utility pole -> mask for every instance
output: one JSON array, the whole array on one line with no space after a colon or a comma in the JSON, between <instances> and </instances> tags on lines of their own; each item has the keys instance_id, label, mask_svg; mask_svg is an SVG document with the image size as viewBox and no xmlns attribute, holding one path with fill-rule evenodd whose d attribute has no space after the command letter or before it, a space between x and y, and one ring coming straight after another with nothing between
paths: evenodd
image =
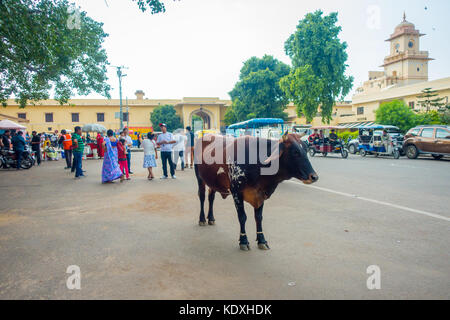
<instances>
[{"instance_id":1,"label":"utility pole","mask_svg":"<svg viewBox=\"0 0 450 320\"><path fill-rule=\"evenodd\" d=\"M126 96L126 105L127 121L127 128L129 128L129 110L128 103L128 99Z\"/></svg>"},{"instance_id":2,"label":"utility pole","mask_svg":"<svg viewBox=\"0 0 450 320\"><path fill-rule=\"evenodd\" d=\"M117 75L119 79L119 85L120 103L120 130L123 130L123 113L122 94L122 78L128 75L122 73L122 69L127 69L126 67L122 66L114 66L117 70Z\"/></svg>"}]
</instances>

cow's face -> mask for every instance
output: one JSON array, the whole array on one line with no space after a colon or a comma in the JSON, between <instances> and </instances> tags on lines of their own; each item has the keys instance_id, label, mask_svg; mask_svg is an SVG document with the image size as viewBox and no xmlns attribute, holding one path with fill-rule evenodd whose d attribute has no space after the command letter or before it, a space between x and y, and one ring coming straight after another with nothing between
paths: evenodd
<instances>
[{"instance_id":1,"label":"cow's face","mask_svg":"<svg viewBox=\"0 0 450 320\"><path fill-rule=\"evenodd\" d=\"M314 183L318 180L318 176L312 167L307 154L307 147L305 143L300 140L301 136L297 134L287 134L283 136L280 142L282 145L282 153L281 157L283 165L287 168L289 175L298 179L302 181L303 183L308 184Z\"/></svg>"}]
</instances>

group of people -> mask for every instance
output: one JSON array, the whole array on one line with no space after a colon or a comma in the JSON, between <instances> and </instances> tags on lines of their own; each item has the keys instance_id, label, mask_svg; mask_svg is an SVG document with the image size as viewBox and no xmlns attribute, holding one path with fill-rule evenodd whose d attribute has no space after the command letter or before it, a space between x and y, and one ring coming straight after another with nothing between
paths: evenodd
<instances>
[{"instance_id":1,"label":"group of people","mask_svg":"<svg viewBox=\"0 0 450 320\"><path fill-rule=\"evenodd\" d=\"M16 158L16 166L17 170L21 170L22 155L24 151L27 144L27 141L22 131L19 131L12 133L11 130L5 130L0 140L0 149L12 150L15 152Z\"/></svg>"},{"instance_id":2,"label":"group of people","mask_svg":"<svg viewBox=\"0 0 450 320\"><path fill-rule=\"evenodd\" d=\"M63 150L66 163L65 169L70 169L75 175L75 179L80 179L86 176L82 166L84 149L89 137L83 137L81 127L76 126L72 135L66 130L51 134L32 132L31 138L27 132L25 138L22 130L16 133L6 130L0 140L0 147L16 152L19 170L22 153L26 145L30 146L36 157L37 164L40 165L42 160L42 150L50 154L50 149L58 147ZM186 134L181 128L172 133L167 131L167 124L160 123L161 132L156 139L154 133L148 133L145 137L138 135L138 146L142 147L144 152L143 168L148 170L147 180L156 179L152 169L157 167L158 152L156 148L160 148L160 154L163 173L162 179L168 179L169 172L173 180L177 178L175 173L179 161L181 164L181 170L188 168L193 168L194 158L193 152L194 146L194 135L190 126L186 127ZM108 130L105 138L99 132L96 139L98 156L103 159L102 174L102 183L110 183L116 180L130 180L131 170L131 148L133 144L127 127L119 132Z\"/></svg>"},{"instance_id":3,"label":"group of people","mask_svg":"<svg viewBox=\"0 0 450 320\"><path fill-rule=\"evenodd\" d=\"M335 129L331 129L331 131L328 137L324 137L324 135L323 130L314 129L313 133L308 137L308 140L310 144L319 144L321 140L325 143L329 143L333 145L337 144L338 140L338 136L335 131Z\"/></svg>"},{"instance_id":4,"label":"group of people","mask_svg":"<svg viewBox=\"0 0 450 320\"><path fill-rule=\"evenodd\" d=\"M175 171L177 166L178 160L181 159L181 170L185 170L185 163L190 163L190 168L193 168L193 158L194 136L190 127L186 128L186 134L168 132L166 124L160 123L161 132L155 141L155 135L149 131L145 140L140 134L138 140L138 145L143 147L144 154L143 165L148 171L147 179L151 180L155 179L153 168L157 167L158 154L157 149L159 146L163 173L162 179L168 179L168 170L172 179L176 179ZM117 138L113 130L107 130L107 137L103 140L104 157L102 171L102 183L110 183L120 179L121 182L125 180L130 180L131 168L131 151L132 141L126 127Z\"/></svg>"}]
</instances>

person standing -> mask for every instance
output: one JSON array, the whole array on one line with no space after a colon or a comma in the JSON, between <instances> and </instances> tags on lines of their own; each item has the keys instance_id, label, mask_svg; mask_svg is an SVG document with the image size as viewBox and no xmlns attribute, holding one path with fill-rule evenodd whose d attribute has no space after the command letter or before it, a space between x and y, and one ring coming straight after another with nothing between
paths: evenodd
<instances>
[{"instance_id":1,"label":"person standing","mask_svg":"<svg viewBox=\"0 0 450 320\"><path fill-rule=\"evenodd\" d=\"M123 133L123 138L125 139L127 150L126 148L127 154L126 153L128 165L128 170L129 174L133 174L133 172L131 170L131 150L133 143L133 142L130 136L129 135L129 130L128 128L124 128Z\"/></svg>"},{"instance_id":2,"label":"person standing","mask_svg":"<svg viewBox=\"0 0 450 320\"><path fill-rule=\"evenodd\" d=\"M149 174L148 175L148 180L152 180L154 179L154 175L152 171L152 168L157 166L156 161L158 157L156 147L156 143L154 140L154 135L150 131L147 135L147 139L141 141L141 143L144 149L144 160L143 167L148 169Z\"/></svg>"},{"instance_id":3,"label":"person standing","mask_svg":"<svg viewBox=\"0 0 450 320\"><path fill-rule=\"evenodd\" d=\"M74 134L72 136L73 154L75 169L75 179L78 179L85 176L83 173L82 168L82 159L84 148L84 142L81 136L81 127L77 126L76 126L74 130Z\"/></svg>"},{"instance_id":4,"label":"person standing","mask_svg":"<svg viewBox=\"0 0 450 320\"><path fill-rule=\"evenodd\" d=\"M38 135L36 131L33 131L32 134L31 143L31 147L32 149L35 153L36 159L38 166L41 164L41 146L40 148L41 139L40 135Z\"/></svg>"},{"instance_id":5,"label":"person standing","mask_svg":"<svg viewBox=\"0 0 450 320\"><path fill-rule=\"evenodd\" d=\"M2 138L3 146L5 149L10 150L11 148L11 132L8 128L4 133Z\"/></svg>"},{"instance_id":6,"label":"person standing","mask_svg":"<svg viewBox=\"0 0 450 320\"><path fill-rule=\"evenodd\" d=\"M186 129L186 138L187 136L185 152L186 154L186 167L188 167L188 162L189 164L191 169L193 168L194 158L194 145L195 137L190 126L187 126Z\"/></svg>"},{"instance_id":7,"label":"person standing","mask_svg":"<svg viewBox=\"0 0 450 320\"><path fill-rule=\"evenodd\" d=\"M16 166L17 170L21 170L21 165L22 157L25 147L26 143L25 139L23 137L23 133L24 132L20 131L12 138L12 141L13 149L16 155L16 159L17 163Z\"/></svg>"},{"instance_id":8,"label":"person standing","mask_svg":"<svg viewBox=\"0 0 450 320\"><path fill-rule=\"evenodd\" d=\"M117 144L118 157L118 161L120 169L121 172L125 172L126 178L126 180L130 180L129 176L128 167L127 157L126 156L125 139L121 138ZM120 180L123 181L123 178Z\"/></svg>"},{"instance_id":9,"label":"person standing","mask_svg":"<svg viewBox=\"0 0 450 320\"><path fill-rule=\"evenodd\" d=\"M176 179L173 161L172 160L172 147L176 142L173 137L172 133L168 132L166 124L160 123L159 125L161 129L162 133L158 135L157 144L160 148L161 159L162 163L163 171L164 176L160 179L168 179L167 168L167 162L169 163L170 171L172 179Z\"/></svg>"},{"instance_id":10,"label":"person standing","mask_svg":"<svg viewBox=\"0 0 450 320\"><path fill-rule=\"evenodd\" d=\"M97 135L96 142L97 140L97 145L98 155L101 160L104 156L103 142L104 140L102 134L99 132Z\"/></svg>"},{"instance_id":11,"label":"person standing","mask_svg":"<svg viewBox=\"0 0 450 320\"><path fill-rule=\"evenodd\" d=\"M141 146L141 137L139 132L137 132L136 136L137 134L137 147L140 148Z\"/></svg>"},{"instance_id":12,"label":"person standing","mask_svg":"<svg viewBox=\"0 0 450 320\"><path fill-rule=\"evenodd\" d=\"M109 129L107 132L107 137L104 138L103 145L103 149L105 150L104 154L104 158L102 166L102 183L111 183L115 180L119 179L123 180L123 176L122 172L119 167L118 156L118 147L119 141L114 136L113 130Z\"/></svg>"},{"instance_id":13,"label":"person standing","mask_svg":"<svg viewBox=\"0 0 450 320\"><path fill-rule=\"evenodd\" d=\"M173 147L174 163L174 167L176 171L177 169L178 161L180 158L181 162L181 170L184 171L185 165L184 157L185 147L187 140L187 136L183 134L177 133L173 135L176 142Z\"/></svg>"},{"instance_id":14,"label":"person standing","mask_svg":"<svg viewBox=\"0 0 450 320\"><path fill-rule=\"evenodd\" d=\"M63 129L61 132L61 138L59 141L60 143L63 147L66 160L66 167L63 169L71 169L72 165L72 136Z\"/></svg>"}]
</instances>

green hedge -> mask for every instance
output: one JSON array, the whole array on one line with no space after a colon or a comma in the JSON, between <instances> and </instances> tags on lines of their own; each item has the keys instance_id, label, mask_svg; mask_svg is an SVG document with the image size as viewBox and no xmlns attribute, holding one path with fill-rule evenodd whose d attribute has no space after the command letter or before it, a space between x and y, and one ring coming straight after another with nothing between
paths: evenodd
<instances>
[{"instance_id":1,"label":"green hedge","mask_svg":"<svg viewBox=\"0 0 450 320\"><path fill-rule=\"evenodd\" d=\"M353 131L355 132L349 131L341 131L337 133L338 137L344 141L345 142L347 141L350 136L352 140L357 138L359 134L358 131Z\"/></svg>"}]
</instances>

